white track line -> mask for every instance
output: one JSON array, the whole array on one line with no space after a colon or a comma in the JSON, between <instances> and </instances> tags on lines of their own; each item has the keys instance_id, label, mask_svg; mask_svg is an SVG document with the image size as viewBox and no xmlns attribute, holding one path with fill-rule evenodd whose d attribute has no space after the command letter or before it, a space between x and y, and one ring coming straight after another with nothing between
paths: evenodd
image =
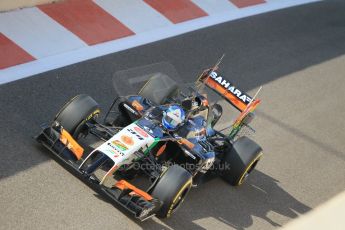
<instances>
[{"instance_id":1,"label":"white track line","mask_svg":"<svg viewBox=\"0 0 345 230\"><path fill-rule=\"evenodd\" d=\"M120 21L133 31L136 33L139 33L171 25L172 23L166 18L145 3L144 1L140 0L94 0L95 3L102 7L102 8ZM129 14L129 12L134 12L133 14Z\"/></svg>"},{"instance_id":2,"label":"white track line","mask_svg":"<svg viewBox=\"0 0 345 230\"><path fill-rule=\"evenodd\" d=\"M90 46L58 55L48 57L31 62L11 67L0 71L0 84L6 83L31 76L40 73L55 69L104 55L124 50L141 45L146 44L202 28L237 19L249 16L289 7L318 1L320 0L291 0L289 1L279 1L272 3L263 4L238 10L239 11L226 12L211 16L193 20L182 23L161 28L147 32L140 33L136 35L100 44L94 46Z\"/></svg>"},{"instance_id":3,"label":"white track line","mask_svg":"<svg viewBox=\"0 0 345 230\"><path fill-rule=\"evenodd\" d=\"M231 11L234 11L241 10L235 6L228 0L191 0L208 14L212 16L221 13L226 12L231 13Z\"/></svg>"},{"instance_id":4,"label":"white track line","mask_svg":"<svg viewBox=\"0 0 345 230\"><path fill-rule=\"evenodd\" d=\"M76 49L82 48L87 46L84 42L72 33L35 7L20 10L2 13L0 15L0 31L31 55L38 59L62 53Z\"/></svg>"}]
</instances>

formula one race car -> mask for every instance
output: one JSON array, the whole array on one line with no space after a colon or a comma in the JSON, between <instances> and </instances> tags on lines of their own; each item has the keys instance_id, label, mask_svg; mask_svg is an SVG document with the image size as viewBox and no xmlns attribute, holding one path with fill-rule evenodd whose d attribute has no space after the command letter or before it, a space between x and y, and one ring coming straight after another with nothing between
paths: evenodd
<instances>
[{"instance_id":1,"label":"formula one race car","mask_svg":"<svg viewBox=\"0 0 345 230\"><path fill-rule=\"evenodd\" d=\"M246 94L220 75L216 66L203 72L192 87L188 88L188 93L181 91L177 83L166 75L155 75L144 85L137 95L123 96L117 97L106 114L104 121L99 122L100 109L96 101L87 95L79 95L73 98L64 105L51 123L42 126L42 131L35 139L53 153L59 161L101 194L107 197L113 202L123 207L142 221L155 215L161 218L169 217L183 202L191 187L200 185L208 174L218 175L233 186L241 185L256 166L262 155L262 148L248 137L239 135L241 129L246 128L254 116L253 111L261 101ZM223 113L223 107L217 103L211 104L205 93L206 89L211 90L222 96L225 102L235 107L240 113L236 120L228 127L229 132L225 133L215 128Z\"/></svg>"}]
</instances>

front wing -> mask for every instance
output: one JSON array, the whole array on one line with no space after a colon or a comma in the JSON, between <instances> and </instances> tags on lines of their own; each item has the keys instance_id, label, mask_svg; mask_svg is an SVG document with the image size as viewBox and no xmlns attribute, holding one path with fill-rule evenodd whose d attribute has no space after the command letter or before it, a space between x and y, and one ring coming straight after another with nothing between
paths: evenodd
<instances>
[{"instance_id":1,"label":"front wing","mask_svg":"<svg viewBox=\"0 0 345 230\"><path fill-rule=\"evenodd\" d=\"M42 131L35 139L52 153L58 162L61 164L72 173L100 194L107 198L114 204L119 205L126 210L142 221L154 216L156 212L160 209L162 202L152 197L144 191L141 190L128 182L123 180L119 181L114 186L110 188L100 184L98 180L87 174L83 171L79 169L79 164L72 160L66 159L66 155L75 155L72 148L68 144L70 143L63 143L61 137L62 133L57 131L51 125L42 125Z\"/></svg>"}]
</instances>

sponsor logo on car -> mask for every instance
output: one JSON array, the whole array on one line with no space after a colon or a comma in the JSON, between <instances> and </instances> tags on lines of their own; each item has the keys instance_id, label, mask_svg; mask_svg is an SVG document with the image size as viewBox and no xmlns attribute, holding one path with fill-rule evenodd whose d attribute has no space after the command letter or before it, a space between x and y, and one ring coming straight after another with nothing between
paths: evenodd
<instances>
[{"instance_id":1,"label":"sponsor logo on car","mask_svg":"<svg viewBox=\"0 0 345 230\"><path fill-rule=\"evenodd\" d=\"M119 156L123 154L115 150L106 149L108 150L105 150L109 153L115 158L119 157Z\"/></svg>"},{"instance_id":2,"label":"sponsor logo on car","mask_svg":"<svg viewBox=\"0 0 345 230\"><path fill-rule=\"evenodd\" d=\"M135 136L140 140L144 140L144 138L139 134L137 132L130 128L127 128L127 131Z\"/></svg>"},{"instance_id":3,"label":"sponsor logo on car","mask_svg":"<svg viewBox=\"0 0 345 230\"><path fill-rule=\"evenodd\" d=\"M137 126L135 127L134 128L134 129L137 133L146 138L148 137L148 135L144 130Z\"/></svg>"},{"instance_id":4,"label":"sponsor logo on car","mask_svg":"<svg viewBox=\"0 0 345 230\"><path fill-rule=\"evenodd\" d=\"M214 71L210 73L209 76L220 85L228 91L230 92L246 104L250 103L252 100L252 98L247 95L240 90L238 89L227 80L225 79L216 72Z\"/></svg>"},{"instance_id":5,"label":"sponsor logo on car","mask_svg":"<svg viewBox=\"0 0 345 230\"><path fill-rule=\"evenodd\" d=\"M113 144L119 149L122 151L124 151L128 150L127 146L125 144L118 140L115 140L111 142Z\"/></svg>"},{"instance_id":6,"label":"sponsor logo on car","mask_svg":"<svg viewBox=\"0 0 345 230\"><path fill-rule=\"evenodd\" d=\"M114 154L118 154L116 155L121 154L119 155L124 156L124 153L117 150L121 150L114 142L113 144L113 140L112 142L108 142L107 144L110 148L111 146L111 150L107 149L107 151L109 151Z\"/></svg>"},{"instance_id":7,"label":"sponsor logo on car","mask_svg":"<svg viewBox=\"0 0 345 230\"><path fill-rule=\"evenodd\" d=\"M120 138L123 143L128 146L130 146L134 145L134 141L133 138L127 135L122 135Z\"/></svg>"}]
</instances>

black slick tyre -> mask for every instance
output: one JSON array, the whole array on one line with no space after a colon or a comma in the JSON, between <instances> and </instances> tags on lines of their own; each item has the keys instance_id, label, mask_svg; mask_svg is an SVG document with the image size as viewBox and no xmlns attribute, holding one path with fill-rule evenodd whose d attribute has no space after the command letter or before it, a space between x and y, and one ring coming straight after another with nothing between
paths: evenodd
<instances>
[{"instance_id":1,"label":"black slick tyre","mask_svg":"<svg viewBox=\"0 0 345 230\"><path fill-rule=\"evenodd\" d=\"M234 142L232 146L230 146L225 150L224 157L222 162L221 173L222 178L229 183L234 186L238 186L242 184L248 176L253 170L262 156L262 148L252 140L245 136L242 136Z\"/></svg>"},{"instance_id":2,"label":"black slick tyre","mask_svg":"<svg viewBox=\"0 0 345 230\"><path fill-rule=\"evenodd\" d=\"M93 118L100 113L99 105L94 99L87 95L82 94L76 96L66 103L60 110L55 117L54 121L58 121L63 127L67 131L75 138L77 138L82 130L85 123Z\"/></svg>"},{"instance_id":3,"label":"black slick tyre","mask_svg":"<svg viewBox=\"0 0 345 230\"><path fill-rule=\"evenodd\" d=\"M160 218L165 218L170 217L172 213L174 213L177 209L182 203L184 199L187 195L192 185L192 175L187 171L181 167L177 165L172 165L174 166L169 167L161 177L158 182L154 189L153 188L152 196L163 202L163 204L159 211L155 214Z\"/></svg>"}]
</instances>

